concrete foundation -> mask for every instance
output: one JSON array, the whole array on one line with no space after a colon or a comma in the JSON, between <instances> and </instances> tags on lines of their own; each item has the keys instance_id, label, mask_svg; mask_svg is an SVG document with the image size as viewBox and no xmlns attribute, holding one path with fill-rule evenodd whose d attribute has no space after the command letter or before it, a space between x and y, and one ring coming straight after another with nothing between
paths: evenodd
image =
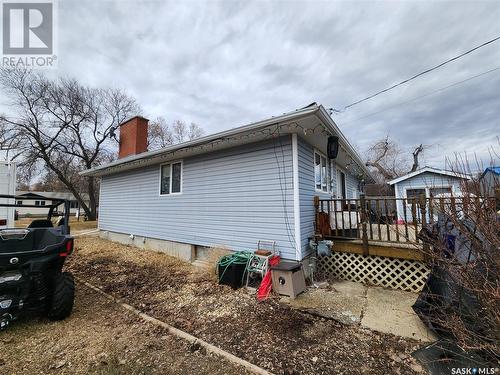
<instances>
[{"instance_id":1,"label":"concrete foundation","mask_svg":"<svg viewBox=\"0 0 500 375\"><path fill-rule=\"evenodd\" d=\"M170 256L176 257L185 261L191 262L195 260L195 246L190 244L174 242L166 240L156 239L140 236L101 230L98 235L104 239L129 245L144 249L147 249L162 252Z\"/></svg>"}]
</instances>

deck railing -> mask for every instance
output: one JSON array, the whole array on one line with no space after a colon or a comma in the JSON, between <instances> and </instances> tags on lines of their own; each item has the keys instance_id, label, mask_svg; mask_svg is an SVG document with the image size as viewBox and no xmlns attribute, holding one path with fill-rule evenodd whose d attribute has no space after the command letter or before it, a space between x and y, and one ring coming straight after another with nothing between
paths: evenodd
<instances>
[{"instance_id":1,"label":"deck railing","mask_svg":"<svg viewBox=\"0 0 500 375\"><path fill-rule=\"evenodd\" d=\"M435 197L427 198L423 196L414 198L372 197L362 195L357 199L321 199L315 197L314 202L316 213L316 233L324 236L340 238L355 238L363 240L363 244L367 246L368 241L373 241L416 244L420 244L419 232L426 224L435 222L440 212L451 214L455 217L460 212L468 212L469 207L482 207L494 212L495 199L476 197Z\"/></svg>"}]
</instances>

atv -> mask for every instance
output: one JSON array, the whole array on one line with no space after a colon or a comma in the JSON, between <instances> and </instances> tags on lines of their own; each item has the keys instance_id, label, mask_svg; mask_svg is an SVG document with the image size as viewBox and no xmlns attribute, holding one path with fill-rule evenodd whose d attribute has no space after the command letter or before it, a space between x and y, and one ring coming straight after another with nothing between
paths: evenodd
<instances>
[{"instance_id":1,"label":"atv","mask_svg":"<svg viewBox=\"0 0 500 375\"><path fill-rule=\"evenodd\" d=\"M16 320L23 313L42 314L53 320L63 320L71 314L74 301L74 280L72 274L68 272L63 272L63 266L66 259L73 251L74 241L70 234L69 219L70 205L69 201L59 199L43 198L49 205L43 206L49 210L46 218L33 220L26 228L10 228L0 229L0 330L6 329L12 321ZM32 199L21 196L0 195L0 207L42 208L38 205L24 204L23 200ZM65 208L60 217L56 216L60 207Z\"/></svg>"}]
</instances>

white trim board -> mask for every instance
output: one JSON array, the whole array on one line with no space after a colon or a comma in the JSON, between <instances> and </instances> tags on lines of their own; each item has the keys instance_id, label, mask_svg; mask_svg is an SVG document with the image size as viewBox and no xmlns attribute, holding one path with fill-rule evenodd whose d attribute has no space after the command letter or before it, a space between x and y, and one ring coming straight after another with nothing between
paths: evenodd
<instances>
[{"instance_id":1,"label":"white trim board","mask_svg":"<svg viewBox=\"0 0 500 375\"><path fill-rule=\"evenodd\" d=\"M392 180L388 182L389 185L393 185L397 183L413 177L427 172L436 174L449 176L457 178L465 179L469 180L470 176L469 175L457 173L452 171L442 170L430 167L424 167L424 168L397 178Z\"/></svg>"},{"instance_id":2,"label":"white trim board","mask_svg":"<svg viewBox=\"0 0 500 375\"><path fill-rule=\"evenodd\" d=\"M293 182L293 193L294 215L294 232L296 251L296 260L300 262L302 254L301 241L301 232L300 209L299 182L299 172L298 149L298 139L297 134L293 133L292 136L292 160Z\"/></svg>"}]
</instances>

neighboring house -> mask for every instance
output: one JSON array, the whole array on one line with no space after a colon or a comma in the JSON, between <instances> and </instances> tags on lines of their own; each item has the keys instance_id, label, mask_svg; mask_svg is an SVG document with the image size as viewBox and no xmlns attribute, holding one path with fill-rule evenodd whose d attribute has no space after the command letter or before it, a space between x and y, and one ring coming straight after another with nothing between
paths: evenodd
<instances>
[{"instance_id":1,"label":"neighboring house","mask_svg":"<svg viewBox=\"0 0 500 375\"><path fill-rule=\"evenodd\" d=\"M24 198L30 198L28 199L18 200L16 203L22 205L16 208L19 216L45 216L48 212L48 206L52 203L45 198L53 198L69 200L70 202L70 214L75 216L79 209L79 203L72 193L68 192L54 192L32 191L17 191L15 196L20 196ZM82 194L83 197L88 205L88 194ZM38 207L21 207L24 205L29 205L40 206Z\"/></svg>"},{"instance_id":2,"label":"neighboring house","mask_svg":"<svg viewBox=\"0 0 500 375\"><path fill-rule=\"evenodd\" d=\"M405 216L402 198L407 199L406 221L412 221L411 210L411 200L417 198L424 194L426 198L441 197L446 197L453 196L458 197L462 196L461 185L464 180L469 180L470 176L450 171L438 169L427 166L423 168L392 180L387 183L394 187L395 195L396 199L401 199L397 201L397 218L403 221Z\"/></svg>"},{"instance_id":3,"label":"neighboring house","mask_svg":"<svg viewBox=\"0 0 500 375\"><path fill-rule=\"evenodd\" d=\"M493 197L500 194L500 165L495 167L490 167L486 168L480 178L481 190L482 195L489 196Z\"/></svg>"},{"instance_id":4,"label":"neighboring house","mask_svg":"<svg viewBox=\"0 0 500 375\"><path fill-rule=\"evenodd\" d=\"M148 120L136 116L120 126L120 158L112 163L82 172L82 175L101 176L99 226L101 233L111 239L160 249L185 259L193 260L199 250L207 251L205 247L222 246L236 251L255 250L259 240L275 241L281 256L286 259L301 260L309 254L308 240L314 233L315 208L313 202L314 196L352 198L359 197L363 179L372 179L362 160L341 132L324 107L313 103L308 107L261 121L158 150L146 152ZM334 161L326 158L328 137L332 135L339 137L339 155Z\"/></svg>"}]
</instances>

